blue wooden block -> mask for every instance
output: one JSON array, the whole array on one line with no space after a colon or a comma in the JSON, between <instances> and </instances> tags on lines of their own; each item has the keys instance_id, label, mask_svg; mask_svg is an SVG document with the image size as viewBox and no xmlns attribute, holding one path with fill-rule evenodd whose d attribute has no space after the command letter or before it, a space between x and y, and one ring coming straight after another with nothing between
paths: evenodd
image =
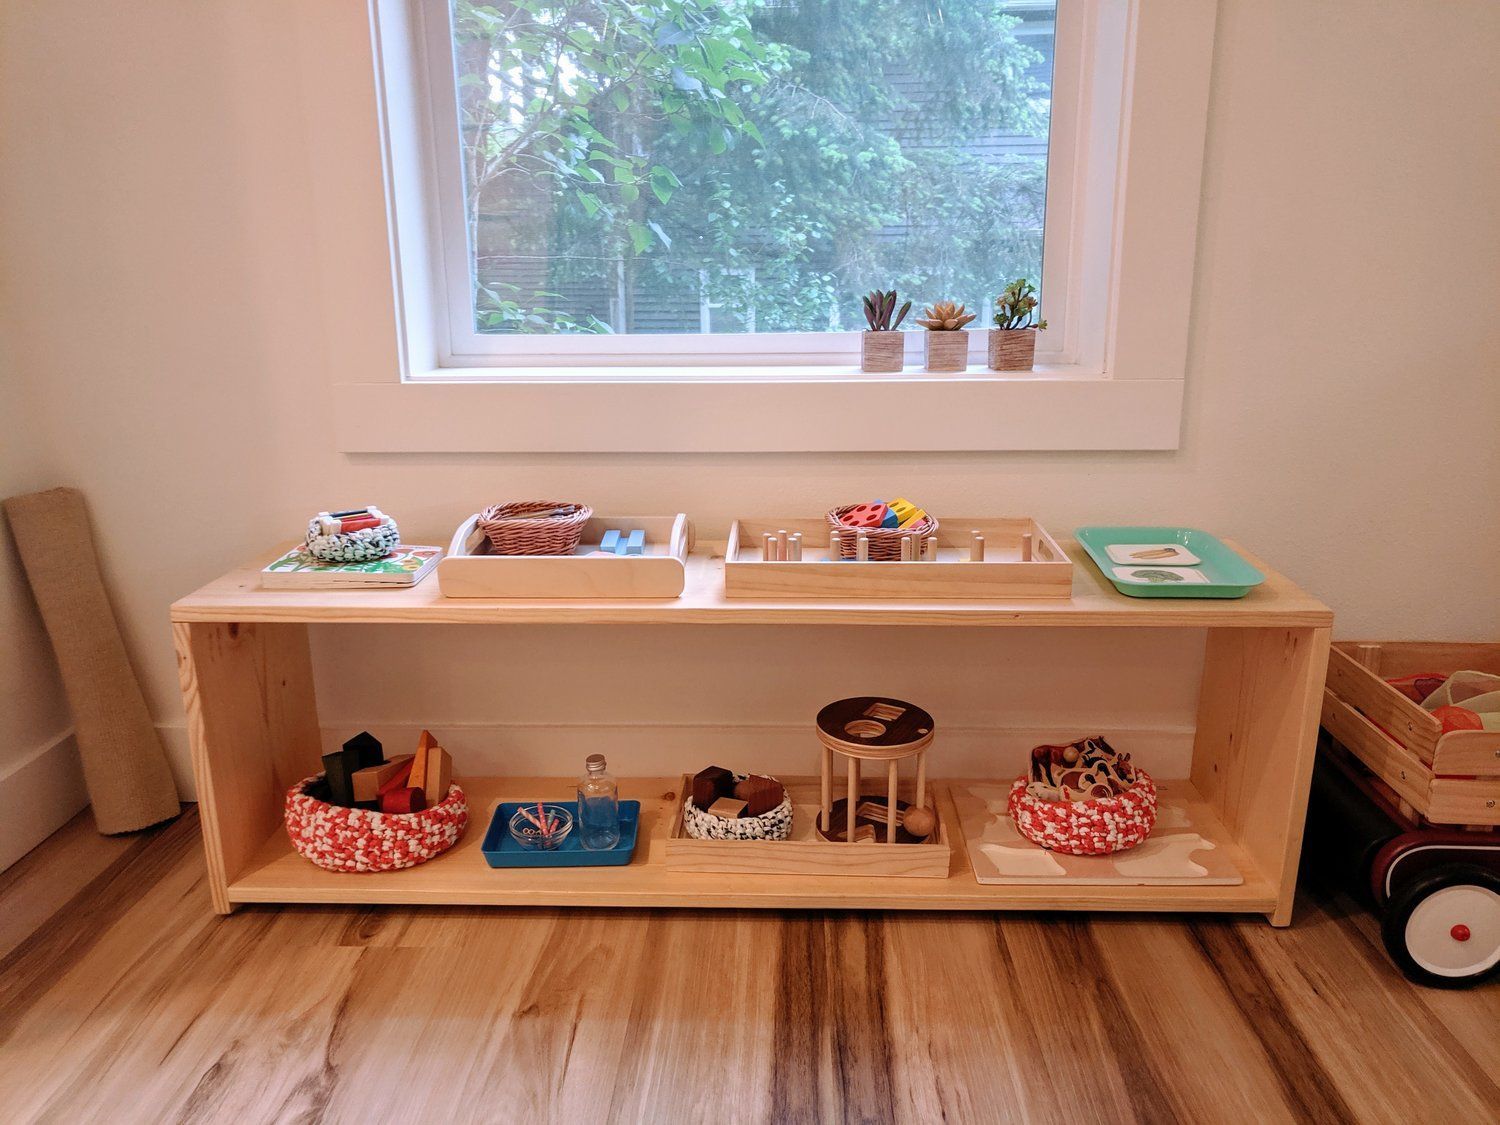
<instances>
[{"instance_id":1,"label":"blue wooden block","mask_svg":"<svg viewBox=\"0 0 1500 1125\"><path fill-rule=\"evenodd\" d=\"M625 554L635 556L643 555L645 539L643 530L634 530L629 533L628 541L625 547Z\"/></svg>"},{"instance_id":2,"label":"blue wooden block","mask_svg":"<svg viewBox=\"0 0 1500 1125\"><path fill-rule=\"evenodd\" d=\"M603 553L612 554L619 554L621 534L619 530L610 529L606 531L601 541L600 548Z\"/></svg>"}]
</instances>

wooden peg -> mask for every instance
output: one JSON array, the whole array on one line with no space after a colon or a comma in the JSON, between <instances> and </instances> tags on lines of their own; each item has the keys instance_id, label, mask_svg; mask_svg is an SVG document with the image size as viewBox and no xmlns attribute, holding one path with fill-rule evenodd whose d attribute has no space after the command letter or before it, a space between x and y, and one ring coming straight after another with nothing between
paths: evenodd
<instances>
[{"instance_id":1,"label":"wooden peg","mask_svg":"<svg viewBox=\"0 0 1500 1125\"><path fill-rule=\"evenodd\" d=\"M970 562L983 562L985 558L985 538L976 530L972 530L970 540Z\"/></svg>"},{"instance_id":2,"label":"wooden peg","mask_svg":"<svg viewBox=\"0 0 1500 1125\"><path fill-rule=\"evenodd\" d=\"M1022 533L1021 540L1021 561L1026 562L1033 561L1033 537L1031 532Z\"/></svg>"},{"instance_id":3,"label":"wooden peg","mask_svg":"<svg viewBox=\"0 0 1500 1125\"><path fill-rule=\"evenodd\" d=\"M768 562L775 561L776 556L775 539L771 532L763 533L762 539L763 541L763 560Z\"/></svg>"},{"instance_id":4,"label":"wooden peg","mask_svg":"<svg viewBox=\"0 0 1500 1125\"><path fill-rule=\"evenodd\" d=\"M1354 657L1356 662L1378 676L1380 671L1382 648L1380 644L1358 644L1355 649Z\"/></svg>"},{"instance_id":5,"label":"wooden peg","mask_svg":"<svg viewBox=\"0 0 1500 1125\"><path fill-rule=\"evenodd\" d=\"M801 533L794 533L790 536L789 543L791 551L791 561L802 561L802 549L803 537Z\"/></svg>"},{"instance_id":6,"label":"wooden peg","mask_svg":"<svg viewBox=\"0 0 1500 1125\"><path fill-rule=\"evenodd\" d=\"M902 562L908 562L913 561L913 548L911 536L901 536L900 558Z\"/></svg>"},{"instance_id":7,"label":"wooden peg","mask_svg":"<svg viewBox=\"0 0 1500 1125\"><path fill-rule=\"evenodd\" d=\"M858 803L860 779L860 762L858 758L849 757L847 768L846 833L846 843L855 843L856 813Z\"/></svg>"},{"instance_id":8,"label":"wooden peg","mask_svg":"<svg viewBox=\"0 0 1500 1125\"><path fill-rule=\"evenodd\" d=\"M856 548L856 559L861 562L868 561L869 557L869 541L867 533L862 530L857 533Z\"/></svg>"},{"instance_id":9,"label":"wooden peg","mask_svg":"<svg viewBox=\"0 0 1500 1125\"><path fill-rule=\"evenodd\" d=\"M835 530L830 532L829 555L830 559L834 561L841 561L842 557L842 540L839 532Z\"/></svg>"},{"instance_id":10,"label":"wooden peg","mask_svg":"<svg viewBox=\"0 0 1500 1125\"><path fill-rule=\"evenodd\" d=\"M898 798L899 776L897 759L891 759L888 766L887 824L886 843L895 844L897 824L900 819Z\"/></svg>"},{"instance_id":11,"label":"wooden peg","mask_svg":"<svg viewBox=\"0 0 1500 1125\"><path fill-rule=\"evenodd\" d=\"M791 557L790 552L790 548L789 535L786 529L779 529L776 536L778 547L778 557L780 561L790 561Z\"/></svg>"}]
</instances>

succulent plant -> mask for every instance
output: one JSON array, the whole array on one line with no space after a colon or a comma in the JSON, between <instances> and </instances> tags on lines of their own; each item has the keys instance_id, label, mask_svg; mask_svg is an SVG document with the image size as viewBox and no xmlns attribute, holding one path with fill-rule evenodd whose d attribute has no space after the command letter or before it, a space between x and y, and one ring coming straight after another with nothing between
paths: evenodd
<instances>
[{"instance_id":1,"label":"succulent plant","mask_svg":"<svg viewBox=\"0 0 1500 1125\"><path fill-rule=\"evenodd\" d=\"M994 301L995 311L993 319L995 326L1002 329L1013 330L1030 328L1047 329L1047 322L1043 319L1033 321L1038 303L1035 287L1025 278L1019 278L1008 285Z\"/></svg>"},{"instance_id":2,"label":"succulent plant","mask_svg":"<svg viewBox=\"0 0 1500 1125\"><path fill-rule=\"evenodd\" d=\"M910 310L912 302L907 300L895 315L893 320L898 293L894 290L886 292L876 289L862 299L863 309L871 331L891 331L896 329Z\"/></svg>"},{"instance_id":3,"label":"succulent plant","mask_svg":"<svg viewBox=\"0 0 1500 1125\"><path fill-rule=\"evenodd\" d=\"M934 303L924 311L924 315L916 320L917 324L934 331L948 331L959 330L975 319L976 313L966 313L963 305L948 301Z\"/></svg>"}]
</instances>

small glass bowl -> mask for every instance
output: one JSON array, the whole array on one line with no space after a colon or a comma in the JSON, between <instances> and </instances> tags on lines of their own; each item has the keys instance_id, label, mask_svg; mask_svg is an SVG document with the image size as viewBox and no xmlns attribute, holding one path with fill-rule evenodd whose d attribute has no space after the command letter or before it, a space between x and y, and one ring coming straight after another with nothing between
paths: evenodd
<instances>
[{"instance_id":1,"label":"small glass bowl","mask_svg":"<svg viewBox=\"0 0 1500 1125\"><path fill-rule=\"evenodd\" d=\"M574 822L574 812L569 806L552 803L542 803L540 814L536 804L522 806L510 819L509 830L511 836L523 849L541 851L557 850L570 835ZM554 828L545 834L536 823L544 817Z\"/></svg>"}]
</instances>

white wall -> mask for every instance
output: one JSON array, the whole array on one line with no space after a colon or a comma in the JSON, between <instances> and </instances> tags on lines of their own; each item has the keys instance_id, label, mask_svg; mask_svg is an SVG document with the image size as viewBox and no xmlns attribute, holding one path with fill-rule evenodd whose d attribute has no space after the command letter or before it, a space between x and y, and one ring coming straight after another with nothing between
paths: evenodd
<instances>
[{"instance_id":1,"label":"white wall","mask_svg":"<svg viewBox=\"0 0 1500 1125\"><path fill-rule=\"evenodd\" d=\"M398 515L408 540L439 542L477 505L505 496L576 495L605 510L688 511L711 534L739 513L819 511L836 501L898 491L941 511L1033 513L1058 533L1088 521L1193 523L1239 539L1334 606L1341 637L1500 638L1500 315L1500 243L1497 221L1500 6L1481 0L1421 6L1326 0L1223 0L1216 53L1182 450L1163 454L684 456L341 456L325 438L329 375L389 369L388 302L364 4L102 3L11 0L0 19L0 133L8 139L0 198L16 355L55 434L60 471L86 488L103 520L107 570L156 715L180 723L166 615L171 599L297 530L311 509L369 500ZM724 718L793 732L777 752L801 760L811 711L842 691L905 691L965 738L964 761L994 738L1008 745L1065 714L1083 725L1111 717L1130 694L1153 705L1121 718L1175 746L1191 719L1193 636L1120 653L1087 632L1048 642L1040 665L1026 633L909 636L887 631L766 635L752 630L362 631L316 636L323 715L331 726L449 724L458 750L508 769L558 746L569 769L578 743L605 733L634 766L662 756L681 766L701 764L703 729ZM1103 695L1083 667L1118 668L1156 662L1159 680ZM324 312L347 300L369 307L371 332L357 340L330 339ZM352 247L340 275L319 272L327 240ZM206 508L230 514L209 531L186 531L184 520ZM558 720L587 724L554 742L537 731ZM348 181L311 174L333 151ZM686 724L622 735L612 724Z\"/></svg>"}]
</instances>

